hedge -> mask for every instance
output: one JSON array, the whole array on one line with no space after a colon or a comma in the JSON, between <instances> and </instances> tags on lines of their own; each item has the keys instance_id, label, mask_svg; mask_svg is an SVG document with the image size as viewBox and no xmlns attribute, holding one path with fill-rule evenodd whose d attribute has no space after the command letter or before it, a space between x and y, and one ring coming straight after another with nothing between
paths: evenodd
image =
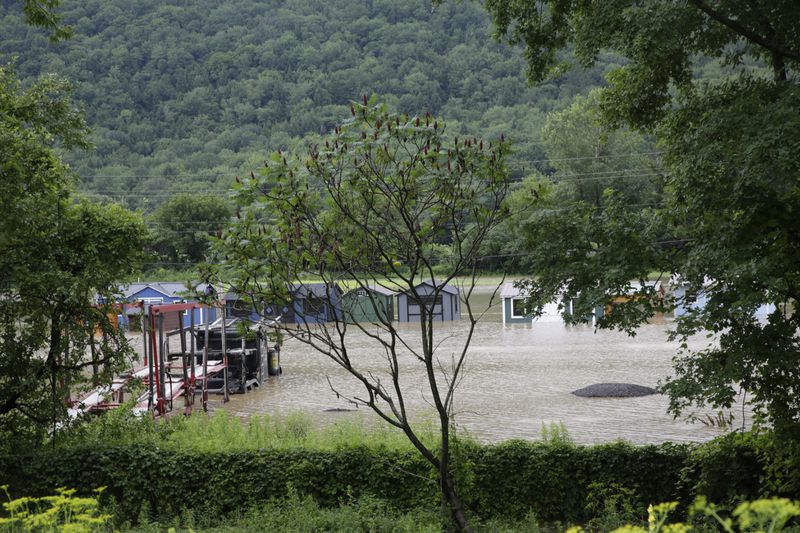
<instances>
[{"instance_id":1,"label":"hedge","mask_svg":"<svg viewBox=\"0 0 800 533\"><path fill-rule=\"evenodd\" d=\"M224 514L272 499L279 499L291 489L313 496L321 505L329 506L366 493L388 501L400 511L437 507L439 500L434 470L416 453L361 447L330 451L298 450L218 453L196 453L161 448L151 445L130 445L103 448L56 450L0 457L0 484L8 485L12 497L50 495L56 487L72 487L84 494L105 485L118 519L135 521L144 507L156 517L174 516L186 507L203 512ZM580 523L588 519L586 501L593 489L623 487L634 493L637 505L668 501L690 502L698 494L706 494L715 502L775 495L797 498L798 494L775 494L767 482L763 456L758 439L736 434L699 446L669 444L638 446L621 443L587 446L511 441L495 445L466 444L457 450L462 466L458 472L464 501L470 512L484 519L499 517L520 517L532 510L541 520ZM790 463L783 468L792 470L798 465Z\"/></svg>"}]
</instances>

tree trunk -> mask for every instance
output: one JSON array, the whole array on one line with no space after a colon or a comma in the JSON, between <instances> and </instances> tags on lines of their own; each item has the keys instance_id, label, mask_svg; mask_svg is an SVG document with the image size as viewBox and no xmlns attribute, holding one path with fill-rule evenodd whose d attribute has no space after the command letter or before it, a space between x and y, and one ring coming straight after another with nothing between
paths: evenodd
<instances>
[{"instance_id":1,"label":"tree trunk","mask_svg":"<svg viewBox=\"0 0 800 533\"><path fill-rule=\"evenodd\" d=\"M443 460L440 472L440 486L442 494L447 504L452 517L457 526L460 531L469 532L473 532L468 523L465 511L459 497L456 492L455 483L448 467Z\"/></svg>"},{"instance_id":2,"label":"tree trunk","mask_svg":"<svg viewBox=\"0 0 800 533\"><path fill-rule=\"evenodd\" d=\"M772 52L772 58L773 76L775 81L778 82L787 81L787 75L785 63L783 56L776 52Z\"/></svg>"}]
</instances>

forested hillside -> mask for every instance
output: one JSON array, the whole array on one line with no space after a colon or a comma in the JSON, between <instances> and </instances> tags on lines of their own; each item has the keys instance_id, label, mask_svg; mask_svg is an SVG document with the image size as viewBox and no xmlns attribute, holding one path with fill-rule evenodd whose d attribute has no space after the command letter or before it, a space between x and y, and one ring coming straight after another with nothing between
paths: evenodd
<instances>
[{"instance_id":1,"label":"forested hillside","mask_svg":"<svg viewBox=\"0 0 800 533\"><path fill-rule=\"evenodd\" d=\"M75 83L76 99L84 105L96 149L88 154L68 155L74 169L83 177L82 189L114 198L130 206L152 210L178 191L220 193L236 175L258 168L268 151L302 144L305 136L322 134L347 115L348 102L373 93L398 111L414 114L429 111L445 119L452 131L486 135L505 131L515 140L517 169L541 164L545 156L538 139L547 112L567 108L574 96L600 84L612 61L600 61L592 71L574 71L554 82L530 88L525 79L526 64L519 51L492 41L490 19L478 2L446 2L432 7L430 0L270 0L201 0L192 2L152 0L65 0L58 10L75 32L73 39L51 44L45 31L22 24L19 1L0 0L0 63L15 60L19 77L28 83L43 73L59 73Z\"/></svg>"}]
</instances>

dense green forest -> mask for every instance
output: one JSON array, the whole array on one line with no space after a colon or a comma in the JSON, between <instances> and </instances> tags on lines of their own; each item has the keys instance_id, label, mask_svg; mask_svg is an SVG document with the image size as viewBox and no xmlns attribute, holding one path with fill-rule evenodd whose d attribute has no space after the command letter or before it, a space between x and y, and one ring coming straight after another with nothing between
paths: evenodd
<instances>
[{"instance_id":1,"label":"dense green forest","mask_svg":"<svg viewBox=\"0 0 800 533\"><path fill-rule=\"evenodd\" d=\"M269 150L302 147L308 137L325 133L346 116L348 103L373 92L397 111L413 114L430 112L447 120L451 133L490 135L505 131L515 140L515 164L520 174L534 166L547 167L539 136L547 113L567 107L575 96L603 83L603 75L616 65L608 55L590 70L575 70L555 81L531 88L525 78L526 64L520 51L493 41L490 18L479 3L375 0L335 0L320 3L308 0L236 1L64 1L58 11L75 32L71 39L51 44L46 31L23 24L19 1L0 1L0 62L16 61L17 74L26 84L46 73L58 73L74 83L76 100L84 106L95 151L66 157L82 179L82 189L150 212L179 191L221 194L236 175L258 169Z\"/></svg>"}]
</instances>

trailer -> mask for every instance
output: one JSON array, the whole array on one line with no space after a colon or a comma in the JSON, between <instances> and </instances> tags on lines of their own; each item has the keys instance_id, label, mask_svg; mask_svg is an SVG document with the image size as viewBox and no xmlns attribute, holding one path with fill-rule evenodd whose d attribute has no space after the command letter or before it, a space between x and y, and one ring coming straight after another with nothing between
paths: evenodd
<instances>
[{"instance_id":1,"label":"trailer","mask_svg":"<svg viewBox=\"0 0 800 533\"><path fill-rule=\"evenodd\" d=\"M270 324L264 321L254 322L241 318L233 318L219 319L205 328L195 328L194 333L198 349L208 353L208 358L225 360L227 369L227 383L219 377L209 377L208 390L212 392L237 394L246 392L262 385L267 375L279 375L282 371L280 364L280 345L270 346L267 332Z\"/></svg>"}]
</instances>

